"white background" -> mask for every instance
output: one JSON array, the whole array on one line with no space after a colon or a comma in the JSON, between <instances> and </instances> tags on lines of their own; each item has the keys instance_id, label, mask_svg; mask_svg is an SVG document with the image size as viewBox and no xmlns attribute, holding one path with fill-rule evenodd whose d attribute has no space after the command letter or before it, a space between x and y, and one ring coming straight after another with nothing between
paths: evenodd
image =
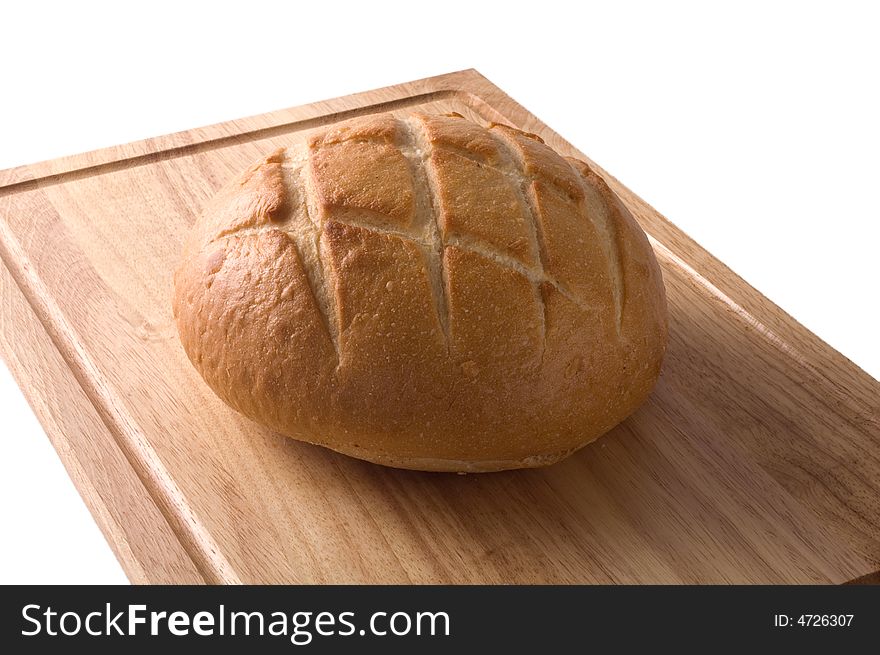
<instances>
[{"instance_id":1,"label":"white background","mask_svg":"<svg viewBox=\"0 0 880 655\"><path fill-rule=\"evenodd\" d=\"M873 375L880 378L880 349L877 344L880 225L877 196L880 171L880 23L868 3L732 3L726 11L710 8L714 3L516 2L288 3L286 7L244 0L233 5L149 2L134 10L122 2L103 6L19 2L0 11L0 169L473 66L580 148L815 333ZM0 364L0 504L3 526L0 541L0 582L125 582L125 577L13 380Z\"/></svg>"}]
</instances>

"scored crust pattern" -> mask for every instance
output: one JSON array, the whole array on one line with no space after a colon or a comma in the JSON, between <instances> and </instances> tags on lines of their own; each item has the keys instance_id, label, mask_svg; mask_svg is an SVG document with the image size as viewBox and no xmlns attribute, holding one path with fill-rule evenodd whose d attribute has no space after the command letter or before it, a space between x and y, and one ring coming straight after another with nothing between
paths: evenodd
<instances>
[{"instance_id":1,"label":"scored crust pattern","mask_svg":"<svg viewBox=\"0 0 880 655\"><path fill-rule=\"evenodd\" d=\"M644 234L604 181L583 162L559 156L538 137L503 125L480 126L459 116L382 114L339 124L312 133L305 143L276 151L222 190L199 217L175 277L175 315L186 353L215 392L240 411L284 433L374 461L439 470L485 470L546 463L595 438L624 417L644 398L656 379L666 340L665 302L660 272Z\"/></svg>"},{"instance_id":2,"label":"scored crust pattern","mask_svg":"<svg viewBox=\"0 0 880 655\"><path fill-rule=\"evenodd\" d=\"M328 224L366 230L404 240L420 249L430 281L435 311L447 347L449 337L444 254L447 246L463 250L513 270L531 283L538 309L542 347L546 332L542 285L549 285L581 309L590 309L590 300L550 273L546 239L541 223L542 204L566 199L577 204L584 204L583 162L562 159L536 136L495 123L485 130L455 115L441 116L416 115L405 118L384 116L350 124L310 138L306 156L297 151L278 151L267 160L266 165L281 163L286 188L281 193L303 196L293 201L310 222L288 228L289 218L276 216L278 207L295 214L298 208L279 202L277 207L265 207L262 222L226 226L215 238L242 236L276 229L296 244L316 305L339 357L339 315L326 284L332 276L317 247L314 267L302 251L310 249L305 240L318 240ZM438 179L444 167L461 166L464 161L504 182L500 189L517 199L512 213L523 216L519 238L503 245L498 240L510 237L511 225L490 224L495 215L471 229L444 207ZM323 161L329 171L316 171L315 162L329 149L349 146L372 152L378 172L395 180L386 199L358 196L356 190L334 187L334 176L351 164L351 151L343 154L346 164ZM607 221L580 208L574 212L592 224L599 236L594 242L600 245L607 260L618 334L623 292L616 238ZM492 194L492 189L480 188L482 197L471 202L476 205ZM411 186L406 190L403 166L405 161ZM585 246L581 241L576 257L581 257Z\"/></svg>"}]
</instances>

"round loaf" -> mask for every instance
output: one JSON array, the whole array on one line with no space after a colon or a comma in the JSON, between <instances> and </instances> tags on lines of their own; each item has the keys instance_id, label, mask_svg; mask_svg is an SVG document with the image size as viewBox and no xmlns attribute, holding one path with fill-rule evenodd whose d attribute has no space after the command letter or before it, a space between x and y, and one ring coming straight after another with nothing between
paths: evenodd
<instances>
[{"instance_id":1,"label":"round loaf","mask_svg":"<svg viewBox=\"0 0 880 655\"><path fill-rule=\"evenodd\" d=\"M436 471L488 471L551 464L598 437L628 416L647 396L657 379L667 339L666 304L661 274L646 236L605 182L583 162L561 157L537 137L502 125L481 126L459 116L381 114L315 131L305 143L272 153L218 193L194 226L175 277L174 312L183 348L206 382L224 401L251 419L285 435L384 465Z\"/></svg>"}]
</instances>

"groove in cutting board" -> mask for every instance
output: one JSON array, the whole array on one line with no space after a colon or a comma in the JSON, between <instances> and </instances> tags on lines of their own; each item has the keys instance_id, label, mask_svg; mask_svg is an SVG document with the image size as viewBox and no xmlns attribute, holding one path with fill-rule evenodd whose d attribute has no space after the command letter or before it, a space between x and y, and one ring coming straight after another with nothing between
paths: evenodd
<instances>
[{"instance_id":1,"label":"groove in cutting board","mask_svg":"<svg viewBox=\"0 0 880 655\"><path fill-rule=\"evenodd\" d=\"M671 312L671 343L661 380L648 403L613 432L561 464L541 470L463 477L384 469L274 435L230 411L208 391L187 362L170 321L170 275L186 226L217 187L264 153L304 136L306 131L352 115L389 110L457 111L481 121L502 121L536 133L565 154L584 157L477 73L466 71L0 173L0 254L61 356L206 582L840 582L872 575L880 566L880 479L877 382L796 323L704 251L613 178L606 178L650 235L664 271ZM135 553L148 551L148 536L127 535ZM132 577L167 580L172 574L170 553L168 575L145 576L123 560ZM28 348L30 336L11 340L13 351ZM116 502L104 483L104 504ZM163 554L154 552L148 566L156 567ZM25 394L46 393L30 386Z\"/></svg>"},{"instance_id":2,"label":"groove in cutting board","mask_svg":"<svg viewBox=\"0 0 880 655\"><path fill-rule=\"evenodd\" d=\"M107 427L164 515L169 521L199 570L209 582L224 583L239 582L219 547L190 510L185 498L137 425L113 392L105 377L77 338L75 332L40 279L34 273L34 268L4 222L0 222L0 251L12 277L38 317L50 338Z\"/></svg>"},{"instance_id":3,"label":"groove in cutting board","mask_svg":"<svg viewBox=\"0 0 880 655\"><path fill-rule=\"evenodd\" d=\"M133 583L155 583L164 584L205 582L205 578L196 568L119 449L77 381L73 376L5 266L0 265L0 354L20 386L32 390L28 397L33 410L46 430L64 465L114 552ZM13 339L28 343L28 348L17 348Z\"/></svg>"},{"instance_id":4,"label":"groove in cutting board","mask_svg":"<svg viewBox=\"0 0 880 655\"><path fill-rule=\"evenodd\" d=\"M436 101L456 95L455 90L428 93L339 112L332 115L322 116L249 131L238 134L216 138L127 158L29 179L0 186L0 196L76 181L84 178L135 167L147 165L173 158L196 154L227 147L245 142L271 138L297 131L314 129L336 122L374 113L384 112Z\"/></svg>"}]
</instances>

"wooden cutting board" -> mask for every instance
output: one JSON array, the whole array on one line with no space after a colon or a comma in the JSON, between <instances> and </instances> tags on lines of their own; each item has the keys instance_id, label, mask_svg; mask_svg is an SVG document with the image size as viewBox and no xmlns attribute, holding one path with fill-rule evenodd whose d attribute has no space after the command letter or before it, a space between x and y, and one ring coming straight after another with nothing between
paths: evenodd
<instances>
[{"instance_id":1,"label":"wooden cutting board","mask_svg":"<svg viewBox=\"0 0 880 655\"><path fill-rule=\"evenodd\" d=\"M482 475L431 474L382 468L281 437L234 413L213 395L187 361L173 327L169 299L173 264L195 214L216 189L258 157L337 120L378 111L453 110L477 120L504 122L538 134L563 154L584 156L475 71L464 71L0 173L0 254L3 260L0 349L129 576L134 582L650 582L841 582L873 579L880 568L880 385L777 308L613 178L607 178L649 234L663 269L669 299L671 340L660 382L646 405L611 433L558 465L545 469Z\"/></svg>"}]
</instances>

